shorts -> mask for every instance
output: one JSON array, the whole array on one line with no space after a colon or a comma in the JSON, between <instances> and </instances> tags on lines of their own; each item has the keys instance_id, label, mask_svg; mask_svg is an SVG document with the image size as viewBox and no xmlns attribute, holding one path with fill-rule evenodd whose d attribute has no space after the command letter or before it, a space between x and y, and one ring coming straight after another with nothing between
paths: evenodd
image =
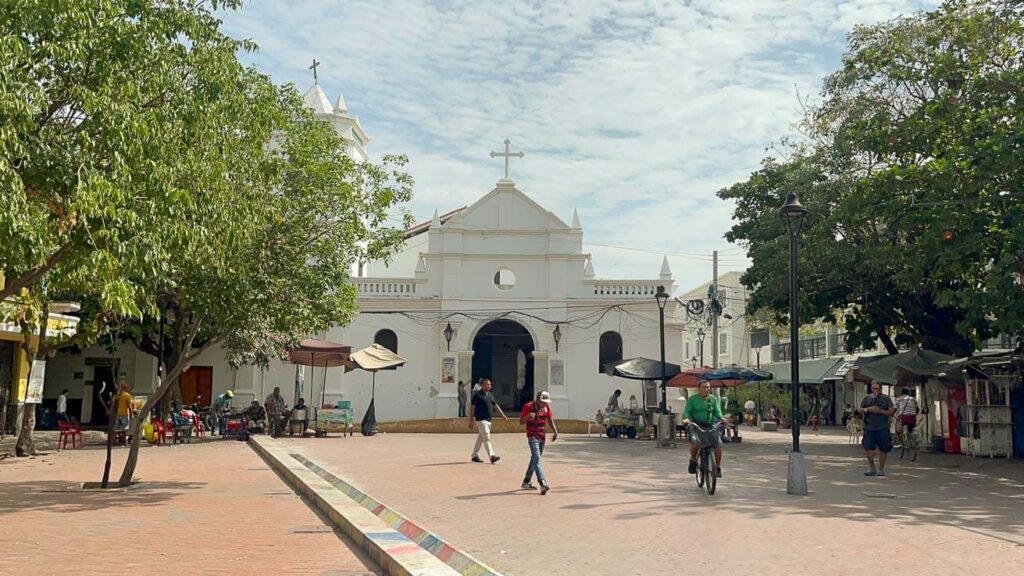
<instances>
[{"instance_id":1,"label":"shorts","mask_svg":"<svg viewBox=\"0 0 1024 576\"><path fill-rule=\"evenodd\" d=\"M713 448L722 448L721 438L717 430L717 428L709 433L703 434L705 441ZM689 425L688 432L689 440L690 444L700 446L701 444L701 434L698 433L695 427Z\"/></svg>"},{"instance_id":2,"label":"shorts","mask_svg":"<svg viewBox=\"0 0 1024 576\"><path fill-rule=\"evenodd\" d=\"M862 448L867 451L873 451L877 450L884 453L890 453L893 445L891 433L888 429L881 430L863 430Z\"/></svg>"},{"instance_id":3,"label":"shorts","mask_svg":"<svg viewBox=\"0 0 1024 576\"><path fill-rule=\"evenodd\" d=\"M917 415L904 415L900 416L900 420L901 424L905 426L912 427L916 425L917 421Z\"/></svg>"},{"instance_id":4,"label":"shorts","mask_svg":"<svg viewBox=\"0 0 1024 576\"><path fill-rule=\"evenodd\" d=\"M116 430L123 431L129 430L130 420L129 416L124 416L118 415L116 422Z\"/></svg>"}]
</instances>

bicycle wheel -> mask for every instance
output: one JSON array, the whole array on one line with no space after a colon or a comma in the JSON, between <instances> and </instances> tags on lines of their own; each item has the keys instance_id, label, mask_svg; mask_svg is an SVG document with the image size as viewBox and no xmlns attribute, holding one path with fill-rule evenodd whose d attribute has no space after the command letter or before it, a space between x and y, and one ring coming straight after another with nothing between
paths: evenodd
<instances>
[{"instance_id":1,"label":"bicycle wheel","mask_svg":"<svg viewBox=\"0 0 1024 576\"><path fill-rule=\"evenodd\" d=\"M697 470L695 475L697 484L699 487L703 487L705 482L704 472L706 468L705 455L703 450L701 450L698 456L698 461Z\"/></svg>"},{"instance_id":2,"label":"bicycle wheel","mask_svg":"<svg viewBox=\"0 0 1024 576\"><path fill-rule=\"evenodd\" d=\"M704 460L710 464L705 467L706 480L705 481L705 488L709 496L710 495L714 495L717 484L717 477L716 468L717 464L714 459L710 450L709 449Z\"/></svg>"},{"instance_id":3,"label":"bicycle wheel","mask_svg":"<svg viewBox=\"0 0 1024 576\"><path fill-rule=\"evenodd\" d=\"M915 463L918 454L919 444L919 439L916 433L910 435L909 441L910 445L910 453L911 461Z\"/></svg>"},{"instance_id":4,"label":"bicycle wheel","mask_svg":"<svg viewBox=\"0 0 1024 576\"><path fill-rule=\"evenodd\" d=\"M908 441L905 431L900 435L900 446L899 459L903 459L908 450Z\"/></svg>"}]
</instances>

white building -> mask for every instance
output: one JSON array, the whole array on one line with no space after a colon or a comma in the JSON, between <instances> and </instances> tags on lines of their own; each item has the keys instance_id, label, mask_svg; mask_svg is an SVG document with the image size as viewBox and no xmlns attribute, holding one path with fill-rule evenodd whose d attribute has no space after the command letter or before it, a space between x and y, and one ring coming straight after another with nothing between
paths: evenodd
<instances>
[{"instance_id":1,"label":"white building","mask_svg":"<svg viewBox=\"0 0 1024 576\"><path fill-rule=\"evenodd\" d=\"M604 406L613 389L622 388L624 402L632 395L641 398L641 383L611 377L601 372L604 363L637 356L659 359L659 310L654 295L660 286L673 293L672 274L664 258L658 276L644 280L598 280L591 257L583 251L583 231L575 211L569 225L518 190L507 177L475 203L409 229L402 249L389 263L371 262L351 279L358 292L361 312L353 323L315 336L361 348L376 342L393 349L408 361L404 367L376 375L376 415L381 422L457 416L457 382L491 378L496 396L507 412L514 409L536 391L549 390L559 417L585 418ZM69 388L73 399L83 399L81 421L106 418L93 407L102 382L111 383L115 375L124 371L138 395L154 390L156 359L125 343L112 352L97 346L77 355L61 354L47 372L45 395L55 397L62 388ZM265 372L253 367L229 368L222 350L210 350L182 378L182 398L187 404L199 393L204 404L228 388L236 392L235 406L265 397L276 385L292 401L296 368L279 362ZM358 416L367 408L371 394L371 374L358 370L345 374L341 368L305 370L302 395L313 405L350 399ZM348 116L343 98L333 107L317 85L304 96L319 118L332 123L351 145L350 153L365 160L367 139L356 118ZM680 363L680 325L673 320L677 303L670 299L665 311L667 362Z\"/></svg>"},{"instance_id":2,"label":"white building","mask_svg":"<svg viewBox=\"0 0 1024 576\"><path fill-rule=\"evenodd\" d=\"M756 366L755 354L751 349L747 330L746 307L748 292L740 281L743 272L731 271L718 276L718 299L722 306L722 314L719 318L718 353L717 366L736 364L742 366ZM681 305L676 312L676 321L682 324L682 356L685 366L700 366L703 354L703 365L715 366L713 338L709 305L709 288L713 285L710 281L701 284L678 297L684 302L696 300L704 303L703 313L695 313ZM703 342L698 332L703 331Z\"/></svg>"}]
</instances>

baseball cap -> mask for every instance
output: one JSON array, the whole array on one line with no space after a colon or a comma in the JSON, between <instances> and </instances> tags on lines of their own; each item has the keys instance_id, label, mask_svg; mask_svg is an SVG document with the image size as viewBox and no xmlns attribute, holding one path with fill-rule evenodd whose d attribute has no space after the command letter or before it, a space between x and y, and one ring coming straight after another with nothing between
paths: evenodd
<instances>
[{"instance_id":1,"label":"baseball cap","mask_svg":"<svg viewBox=\"0 0 1024 576\"><path fill-rule=\"evenodd\" d=\"M549 393L546 391L542 391L540 397L540 401L544 403L549 403L551 402Z\"/></svg>"}]
</instances>

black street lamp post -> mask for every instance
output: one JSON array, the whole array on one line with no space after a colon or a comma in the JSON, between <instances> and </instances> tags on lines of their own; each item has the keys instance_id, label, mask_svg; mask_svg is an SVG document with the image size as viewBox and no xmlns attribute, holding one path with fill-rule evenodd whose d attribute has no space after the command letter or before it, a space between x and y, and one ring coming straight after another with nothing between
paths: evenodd
<instances>
[{"instance_id":1,"label":"black street lamp post","mask_svg":"<svg viewBox=\"0 0 1024 576\"><path fill-rule=\"evenodd\" d=\"M703 328L699 328L697 334L698 342L699 346L700 362L700 366L703 367L704 365L704 349L703 347L706 334Z\"/></svg>"},{"instance_id":2,"label":"black street lamp post","mask_svg":"<svg viewBox=\"0 0 1024 576\"><path fill-rule=\"evenodd\" d=\"M795 352L799 342L798 295L798 239L808 210L801 205L795 193L789 193L785 203L779 211L779 216L787 225L790 241L790 295L791 349ZM790 355L792 391L792 411L790 420L791 424L793 443L790 459L787 492L794 495L807 495L806 471L803 456L800 450L799 441L800 431L799 426L800 416L799 393L799 355L794 353Z\"/></svg>"},{"instance_id":3,"label":"black street lamp post","mask_svg":"<svg viewBox=\"0 0 1024 576\"><path fill-rule=\"evenodd\" d=\"M664 286L659 286L655 297L659 308L660 330L660 347L661 369L661 393L660 412L663 414L667 413L667 390L666 386L667 380L665 354L665 340L664 311L669 295L665 290Z\"/></svg>"}]
</instances>

